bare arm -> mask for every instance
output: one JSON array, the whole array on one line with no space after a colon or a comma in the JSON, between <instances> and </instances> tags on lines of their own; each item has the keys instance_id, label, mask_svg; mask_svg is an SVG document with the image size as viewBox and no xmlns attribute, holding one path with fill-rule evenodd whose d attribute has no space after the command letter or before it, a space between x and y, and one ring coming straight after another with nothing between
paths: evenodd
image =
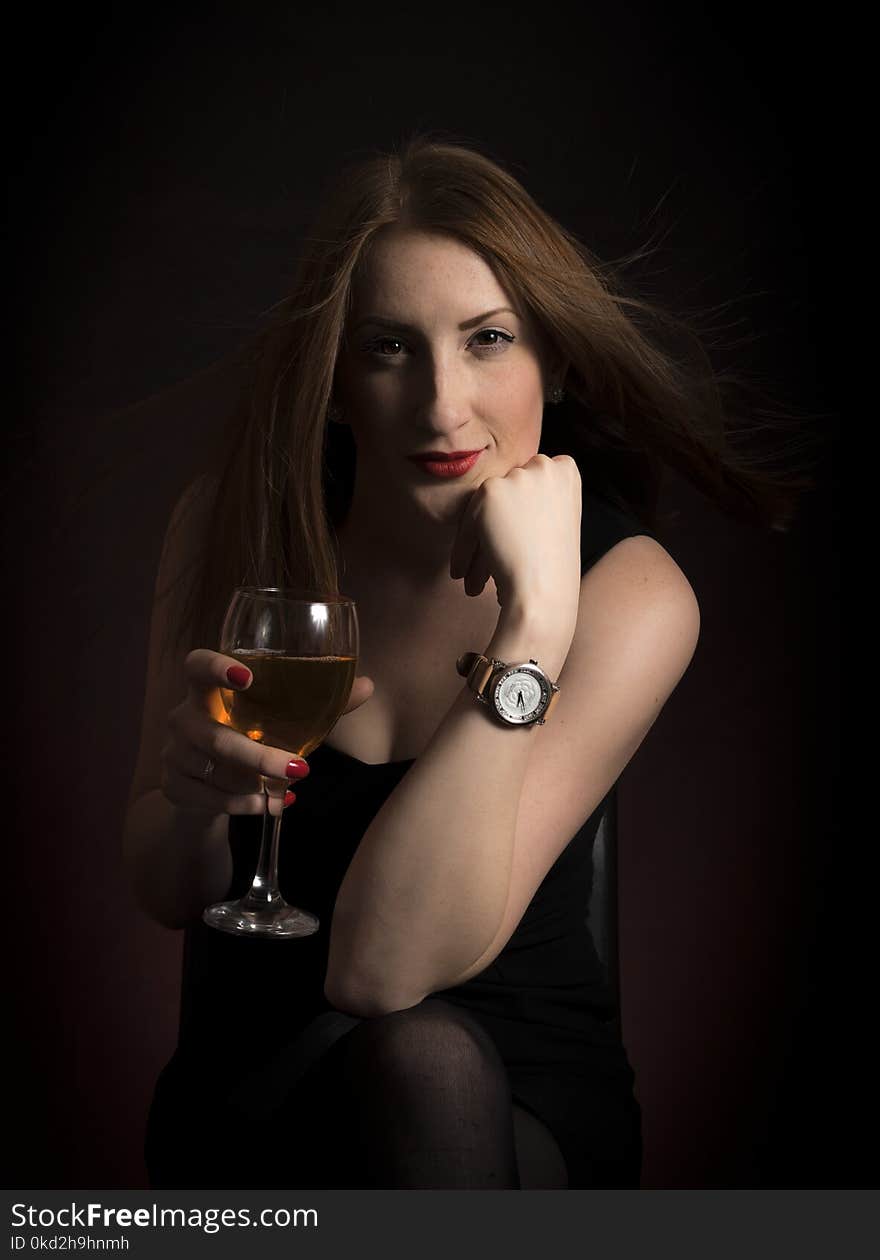
<instances>
[{"instance_id":1,"label":"bare arm","mask_svg":"<svg viewBox=\"0 0 880 1260\"><path fill-rule=\"evenodd\" d=\"M465 684L425 749L368 827L342 882L335 905L325 989L329 1000L344 1010L368 1015L416 1002L426 985L440 989L485 950L499 928L508 898L514 829L522 786L534 742L545 734L543 727L501 728L479 704ZM535 658L552 679L559 677L574 627L555 628L526 608L502 613L490 644L480 646L486 656L512 661Z\"/></svg>"},{"instance_id":2,"label":"bare arm","mask_svg":"<svg viewBox=\"0 0 880 1260\"><path fill-rule=\"evenodd\" d=\"M699 609L687 579L660 545L643 536L618 543L582 580L576 628L570 645L534 621L501 621L486 654L520 661L534 656L552 677L564 659L558 703L546 727L519 730L496 727L465 687L426 748L371 823L342 882L334 914L326 988L328 998L341 1009L368 1016L413 1005L429 993L458 984L483 970L503 948L545 875L573 834L603 799L633 755L691 660L699 633Z\"/></svg>"},{"instance_id":3,"label":"bare arm","mask_svg":"<svg viewBox=\"0 0 880 1260\"><path fill-rule=\"evenodd\" d=\"M232 865L227 842L228 816L206 810L183 810L162 794L162 748L166 739L168 711L186 695L187 683L182 659L173 659L167 650L166 629L179 610L181 578L198 560L210 504L211 484L200 479L188 487L175 506L164 539L157 574L149 640L140 748L129 794L122 839L123 862L137 903L150 918L175 930L199 915L204 906L224 895L231 880Z\"/></svg>"},{"instance_id":4,"label":"bare arm","mask_svg":"<svg viewBox=\"0 0 880 1260\"><path fill-rule=\"evenodd\" d=\"M309 772L305 761L292 753L254 742L221 721L222 709L218 688L250 684L231 681L226 672L230 666L241 669L235 660L211 649L195 648L187 653L167 641L166 627L179 616L181 581L202 559L201 548L209 515L212 485L203 479L190 487L177 504L165 536L152 614L140 747L123 828L123 860L137 902L147 915L168 928L182 928L228 891L233 871L228 842L229 815L263 813L266 807L261 780L266 776L270 813L280 813L289 781ZM356 678L345 711L356 708L372 694L372 680ZM215 764L209 784L203 773L209 759Z\"/></svg>"},{"instance_id":5,"label":"bare arm","mask_svg":"<svg viewBox=\"0 0 880 1260\"><path fill-rule=\"evenodd\" d=\"M181 929L189 922L199 918L205 906L221 899L228 890L232 875L232 863L228 843L228 816L183 811L171 803L157 788L140 796L128 807L123 836L124 861L138 906L151 918L169 929Z\"/></svg>"}]
</instances>

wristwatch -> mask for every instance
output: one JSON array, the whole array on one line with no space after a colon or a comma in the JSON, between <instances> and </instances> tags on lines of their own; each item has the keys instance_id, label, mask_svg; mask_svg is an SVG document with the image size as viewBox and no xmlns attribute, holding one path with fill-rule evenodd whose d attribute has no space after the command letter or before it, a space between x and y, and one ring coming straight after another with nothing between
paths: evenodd
<instances>
[{"instance_id":1,"label":"wristwatch","mask_svg":"<svg viewBox=\"0 0 880 1260\"><path fill-rule=\"evenodd\" d=\"M495 717L505 725L519 726L545 723L559 694L559 686L550 680L534 658L525 663L512 664L474 652L467 652L458 658L456 668L480 702L486 704Z\"/></svg>"}]
</instances>

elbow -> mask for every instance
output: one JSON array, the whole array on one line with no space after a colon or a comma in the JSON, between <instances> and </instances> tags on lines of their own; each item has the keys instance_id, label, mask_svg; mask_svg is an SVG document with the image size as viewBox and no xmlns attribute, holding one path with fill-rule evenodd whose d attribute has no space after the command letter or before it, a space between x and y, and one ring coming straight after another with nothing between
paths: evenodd
<instances>
[{"instance_id":1,"label":"elbow","mask_svg":"<svg viewBox=\"0 0 880 1260\"><path fill-rule=\"evenodd\" d=\"M369 1019L409 1008L418 1004L424 996L393 994L373 986L342 985L328 973L324 986L324 996L333 1008L342 1013L355 1017Z\"/></svg>"},{"instance_id":2,"label":"elbow","mask_svg":"<svg viewBox=\"0 0 880 1260\"><path fill-rule=\"evenodd\" d=\"M391 958L386 954L381 957L369 959L360 939L349 931L347 939L343 940L343 928L350 926L344 922L337 902L333 917L323 989L324 996L331 1006L342 1013L361 1018L373 1018L417 1005L427 994L401 984Z\"/></svg>"},{"instance_id":3,"label":"elbow","mask_svg":"<svg viewBox=\"0 0 880 1260\"><path fill-rule=\"evenodd\" d=\"M140 888L132 881L130 885L130 893L137 909L149 920L154 924L171 931L182 931L193 921L193 917L182 914L174 908L156 904L146 891Z\"/></svg>"},{"instance_id":4,"label":"elbow","mask_svg":"<svg viewBox=\"0 0 880 1260\"><path fill-rule=\"evenodd\" d=\"M338 995L332 990L325 987L325 997L334 1010L353 1017L363 1019L373 1018L389 1013L383 1003L369 999L366 995L350 996L344 994Z\"/></svg>"},{"instance_id":5,"label":"elbow","mask_svg":"<svg viewBox=\"0 0 880 1260\"><path fill-rule=\"evenodd\" d=\"M184 930L193 920L196 915L180 911L179 907L167 903L164 899L157 897L155 886L148 881L142 872L126 864L125 869L126 883L130 900L138 911L152 923L172 931Z\"/></svg>"}]
</instances>

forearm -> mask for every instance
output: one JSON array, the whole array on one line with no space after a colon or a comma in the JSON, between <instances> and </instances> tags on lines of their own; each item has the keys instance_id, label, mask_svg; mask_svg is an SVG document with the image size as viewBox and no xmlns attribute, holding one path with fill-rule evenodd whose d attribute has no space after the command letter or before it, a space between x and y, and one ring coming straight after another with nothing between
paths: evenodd
<instances>
[{"instance_id":1,"label":"forearm","mask_svg":"<svg viewBox=\"0 0 880 1260\"><path fill-rule=\"evenodd\" d=\"M166 927L177 929L198 918L205 906L222 898L228 890L232 875L232 864L228 844L228 816L185 811L172 804L159 789L141 795L129 808L123 829L123 856L133 893L140 907L148 916Z\"/></svg>"},{"instance_id":2,"label":"forearm","mask_svg":"<svg viewBox=\"0 0 880 1260\"><path fill-rule=\"evenodd\" d=\"M425 994L448 986L485 952L500 927L507 901L519 800L534 742L542 736L538 727L504 727L495 721L463 681L462 689L426 747L370 824L342 881L334 910L328 967L328 998L338 1006L377 1011L415 1003ZM502 612L492 640L481 649L485 655L513 662L535 658L553 680L560 674L573 636L574 620L551 625L545 616Z\"/></svg>"}]
</instances>

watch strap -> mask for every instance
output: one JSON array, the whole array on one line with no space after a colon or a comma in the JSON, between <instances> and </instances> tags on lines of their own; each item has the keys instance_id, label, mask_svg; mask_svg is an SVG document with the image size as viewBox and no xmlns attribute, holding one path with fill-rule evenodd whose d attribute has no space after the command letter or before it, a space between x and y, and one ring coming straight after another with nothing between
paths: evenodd
<instances>
[{"instance_id":1,"label":"watch strap","mask_svg":"<svg viewBox=\"0 0 880 1260\"><path fill-rule=\"evenodd\" d=\"M503 663L476 652L467 652L458 658L456 667L459 674L467 679L467 683L478 699L486 702L486 689L492 676Z\"/></svg>"}]
</instances>

